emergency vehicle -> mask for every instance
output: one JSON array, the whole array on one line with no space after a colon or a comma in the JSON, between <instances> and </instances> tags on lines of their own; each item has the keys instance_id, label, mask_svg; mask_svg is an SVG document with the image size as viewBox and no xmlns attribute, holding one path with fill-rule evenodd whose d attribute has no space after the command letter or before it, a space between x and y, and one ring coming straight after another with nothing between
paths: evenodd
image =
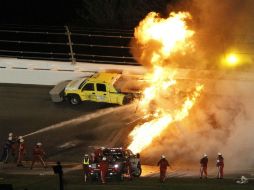
<instances>
[{"instance_id":1,"label":"emergency vehicle","mask_svg":"<svg viewBox=\"0 0 254 190\"><path fill-rule=\"evenodd\" d=\"M61 82L54 87L49 93L53 102L60 102L64 100L68 100L71 104L75 105L79 104L83 101L103 102L107 103L123 105L129 103L139 96L139 89L135 88L122 88L124 79L123 75L118 73L113 73L103 72L101 73L97 73L87 78L80 78L76 80L69 81L65 81Z\"/></svg>"},{"instance_id":2,"label":"emergency vehicle","mask_svg":"<svg viewBox=\"0 0 254 190\"><path fill-rule=\"evenodd\" d=\"M140 165L140 161L130 150L122 148L106 148L102 150L102 156L107 158L108 163L109 161L109 166L107 176L107 178L114 178L118 180L122 180L127 173L126 163L128 158L131 168L131 175L134 177L138 177L141 175L142 171L141 167L139 167ZM100 175L100 171L99 162L96 162L89 165L89 169L91 180L95 180L99 179Z\"/></svg>"}]
</instances>

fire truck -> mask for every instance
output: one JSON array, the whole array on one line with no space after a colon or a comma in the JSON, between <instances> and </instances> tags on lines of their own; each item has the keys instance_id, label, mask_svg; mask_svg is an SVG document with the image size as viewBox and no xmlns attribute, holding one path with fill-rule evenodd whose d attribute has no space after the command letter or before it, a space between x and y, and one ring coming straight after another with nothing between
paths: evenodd
<instances>
[{"instance_id":1,"label":"fire truck","mask_svg":"<svg viewBox=\"0 0 254 190\"><path fill-rule=\"evenodd\" d=\"M123 105L132 102L136 98L140 96L140 89L137 85L137 77L132 77L135 81L130 86L126 85L131 82L126 82L126 80L130 80L130 76L127 77L119 73L107 72L100 72L102 73L97 73L89 77L80 78L76 80L69 81L65 81L61 82L54 87L49 93L53 102L60 102L66 100L70 102L70 104L75 105L79 104L83 101L103 102L107 103Z\"/></svg>"},{"instance_id":2,"label":"fire truck","mask_svg":"<svg viewBox=\"0 0 254 190\"><path fill-rule=\"evenodd\" d=\"M127 173L126 162L129 160L131 167L131 175L134 177L138 177L141 175L142 171L139 158L130 151L130 150L122 148L104 148L106 149L101 149L102 155L100 156L106 157L108 162L109 162L109 167L108 171L107 178L114 178L117 180L123 180L124 177ZM98 180L100 176L99 161L95 158L95 162L89 165L89 169L90 175L92 181L97 180Z\"/></svg>"}]
</instances>

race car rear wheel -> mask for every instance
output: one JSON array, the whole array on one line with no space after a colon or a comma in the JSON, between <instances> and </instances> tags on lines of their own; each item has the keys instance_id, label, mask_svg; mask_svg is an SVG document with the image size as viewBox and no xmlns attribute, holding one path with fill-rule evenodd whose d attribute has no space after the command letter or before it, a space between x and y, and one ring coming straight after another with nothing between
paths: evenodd
<instances>
[{"instance_id":1,"label":"race car rear wheel","mask_svg":"<svg viewBox=\"0 0 254 190\"><path fill-rule=\"evenodd\" d=\"M79 96L77 95L71 95L67 98L69 99L69 103L73 105L77 105L81 103L81 100Z\"/></svg>"}]
</instances>

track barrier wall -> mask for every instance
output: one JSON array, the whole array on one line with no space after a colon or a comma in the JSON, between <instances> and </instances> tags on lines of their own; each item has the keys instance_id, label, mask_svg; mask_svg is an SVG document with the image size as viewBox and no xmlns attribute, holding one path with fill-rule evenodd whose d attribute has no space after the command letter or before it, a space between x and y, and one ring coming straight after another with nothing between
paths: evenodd
<instances>
[{"instance_id":1,"label":"track barrier wall","mask_svg":"<svg viewBox=\"0 0 254 190\"><path fill-rule=\"evenodd\" d=\"M66 80L71 80L79 77L86 76L90 76L96 72L112 70L117 70L127 72L137 73L141 73L145 70L140 66L131 66L107 64L83 63L76 62L75 66L69 62L36 60L31 60L11 58L0 58L0 83L30 84L39 85L54 85L61 81Z\"/></svg>"}]
</instances>

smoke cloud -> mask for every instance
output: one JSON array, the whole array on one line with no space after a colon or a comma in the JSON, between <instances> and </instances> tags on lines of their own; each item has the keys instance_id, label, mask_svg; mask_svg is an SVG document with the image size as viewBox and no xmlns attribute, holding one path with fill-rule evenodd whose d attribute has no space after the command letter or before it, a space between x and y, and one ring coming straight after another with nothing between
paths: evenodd
<instances>
[{"instance_id":1,"label":"smoke cloud","mask_svg":"<svg viewBox=\"0 0 254 190\"><path fill-rule=\"evenodd\" d=\"M245 57L250 57L253 52L253 47L250 46L250 33L254 28L254 23L252 19L254 15L253 10L254 6L254 2L250 0L225 0L221 1L217 0L212 1L200 0L193 0L190 10L192 13L194 21L193 27L194 27L196 32L197 53L195 56L201 60L196 59L196 61L202 61L202 66L200 63L194 64L206 68L218 68L218 60L228 52L231 51L248 54Z\"/></svg>"},{"instance_id":2,"label":"smoke cloud","mask_svg":"<svg viewBox=\"0 0 254 190\"><path fill-rule=\"evenodd\" d=\"M254 22L252 19L254 15L254 1L250 0L215 0L211 1L203 0L194 0L183 8L191 12L194 19L189 23L196 33L194 38L195 44L195 53L191 52L183 55L174 55L170 60L166 60L165 67L176 67L198 69L211 69L221 71L223 68L226 74L230 72L232 75L231 79L219 80L216 79L216 72L210 75L215 80L205 80L201 81L205 84L205 91L196 105L192 110L188 118L171 126L158 138L154 141L153 145L143 151L143 154L148 162L153 163L158 159L161 154L165 154L173 162L193 163L198 165L199 160L205 152L208 154L211 165L215 166L215 159L218 152L222 152L226 162L226 167L237 168L248 168L254 166L254 155L252 152L254 145L252 142L254 131L253 122L254 124L254 101L252 97L254 89L252 73L253 69L252 65L253 61L252 55L253 49L249 44L251 43L251 32L254 28ZM233 51L245 53L245 59L241 60L249 64L236 68L237 72L231 73L232 69L225 69L220 64L220 60L228 51ZM149 65L149 60L142 60L140 56L142 49L133 40L132 44L136 47L132 52L137 61L145 66ZM243 78L239 79L240 71L246 71L248 68L248 73L241 73ZM171 102L163 102L164 106ZM194 83L196 78L192 76ZM177 10L181 10L178 5ZM152 50L151 46L148 51Z\"/></svg>"},{"instance_id":3,"label":"smoke cloud","mask_svg":"<svg viewBox=\"0 0 254 190\"><path fill-rule=\"evenodd\" d=\"M254 102L251 98L251 95L254 91L254 89L249 88L254 83L244 81L246 82L238 82L242 87L232 86L228 87L229 84L233 82L225 82L219 85L223 90L224 85L228 88L234 88L236 91L241 89L240 93L234 94L227 94L219 92L214 92L214 94L204 94L197 104L195 108L193 108L190 115L186 120L176 123L168 128L169 129L158 138L154 145L144 151L144 155L148 157L152 163L155 155L166 154L169 159L174 162L198 164L198 160L202 157L203 153L207 153L211 160L212 166L215 166L215 159L218 152L222 152L225 158L227 167L233 169L239 168L244 169L254 166L254 155L251 150L254 148L252 141L254 129L253 124L254 112L253 110Z\"/></svg>"}]
</instances>

